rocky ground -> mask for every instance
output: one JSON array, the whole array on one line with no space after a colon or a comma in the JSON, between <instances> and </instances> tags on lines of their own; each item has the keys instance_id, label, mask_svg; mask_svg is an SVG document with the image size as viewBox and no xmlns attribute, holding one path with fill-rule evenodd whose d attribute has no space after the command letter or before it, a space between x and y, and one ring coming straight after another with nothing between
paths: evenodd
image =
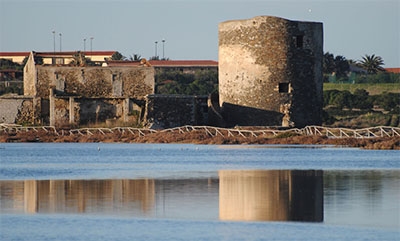
<instances>
[{"instance_id":1,"label":"rocky ground","mask_svg":"<svg viewBox=\"0 0 400 241\"><path fill-rule=\"evenodd\" d=\"M330 145L352 147L367 149L400 150L400 137L368 138L330 138L323 136L305 136L292 133L288 135L279 135L274 137L265 135L261 135L257 137L249 136L250 137L234 136L224 137L219 135L215 136L210 135L203 131L197 130L183 133L175 132L159 132L148 134L141 136L137 133L124 132L104 133L95 133L91 135L78 133L74 134L58 135L53 132L47 132L43 130L30 130L10 133L0 132L0 142L80 142L137 143L182 143L205 144L294 144L309 145L307 144L320 145Z\"/></svg>"}]
</instances>

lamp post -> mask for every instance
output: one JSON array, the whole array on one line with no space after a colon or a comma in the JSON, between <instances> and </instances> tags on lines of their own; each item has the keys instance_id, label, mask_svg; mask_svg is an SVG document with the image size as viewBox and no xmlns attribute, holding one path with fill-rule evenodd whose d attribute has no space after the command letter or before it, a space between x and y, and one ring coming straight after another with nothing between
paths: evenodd
<instances>
[{"instance_id":1,"label":"lamp post","mask_svg":"<svg viewBox=\"0 0 400 241\"><path fill-rule=\"evenodd\" d=\"M62 50L62 33L59 33L60 41L60 53Z\"/></svg>"},{"instance_id":2,"label":"lamp post","mask_svg":"<svg viewBox=\"0 0 400 241\"><path fill-rule=\"evenodd\" d=\"M56 34L55 30L52 31L53 35L53 52L55 55L55 32Z\"/></svg>"},{"instance_id":3,"label":"lamp post","mask_svg":"<svg viewBox=\"0 0 400 241\"><path fill-rule=\"evenodd\" d=\"M157 47L158 41L155 41L155 59L157 59L157 53L158 45Z\"/></svg>"},{"instance_id":4,"label":"lamp post","mask_svg":"<svg viewBox=\"0 0 400 241\"><path fill-rule=\"evenodd\" d=\"M162 44L163 50L163 60L165 60L165 52L164 51L165 39L162 39L163 46Z\"/></svg>"},{"instance_id":5,"label":"lamp post","mask_svg":"<svg viewBox=\"0 0 400 241\"><path fill-rule=\"evenodd\" d=\"M90 43L91 53L92 56L92 42L94 38L95 37L90 37L90 41L91 39Z\"/></svg>"},{"instance_id":6,"label":"lamp post","mask_svg":"<svg viewBox=\"0 0 400 241\"><path fill-rule=\"evenodd\" d=\"M86 38L83 39L84 45L84 52L86 55L85 51L86 53Z\"/></svg>"}]
</instances>

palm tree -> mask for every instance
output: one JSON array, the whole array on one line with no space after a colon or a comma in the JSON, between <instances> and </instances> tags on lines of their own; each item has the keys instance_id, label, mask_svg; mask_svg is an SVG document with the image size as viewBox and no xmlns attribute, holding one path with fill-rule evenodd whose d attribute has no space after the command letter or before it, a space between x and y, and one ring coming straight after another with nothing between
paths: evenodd
<instances>
[{"instance_id":1,"label":"palm tree","mask_svg":"<svg viewBox=\"0 0 400 241\"><path fill-rule=\"evenodd\" d=\"M385 64L384 63L383 59L379 56L375 56L374 54L370 55L365 54L367 55L363 56L361 61L359 61L361 67L365 69L369 74L375 74L378 72L385 71L385 69L381 66Z\"/></svg>"}]
</instances>

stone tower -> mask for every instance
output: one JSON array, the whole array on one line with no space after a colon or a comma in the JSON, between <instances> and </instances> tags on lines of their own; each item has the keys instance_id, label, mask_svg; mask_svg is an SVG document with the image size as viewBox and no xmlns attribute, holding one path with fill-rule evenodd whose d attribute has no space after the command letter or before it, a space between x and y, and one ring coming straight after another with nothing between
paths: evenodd
<instances>
[{"instance_id":1,"label":"stone tower","mask_svg":"<svg viewBox=\"0 0 400 241\"><path fill-rule=\"evenodd\" d=\"M322 80L323 34L322 23L292 21L276 17L266 16L259 16L251 19L228 21L219 24L219 102L222 114L227 125L293 126L300 127L308 125L321 125L322 103L323 105Z\"/></svg>"}]
</instances>

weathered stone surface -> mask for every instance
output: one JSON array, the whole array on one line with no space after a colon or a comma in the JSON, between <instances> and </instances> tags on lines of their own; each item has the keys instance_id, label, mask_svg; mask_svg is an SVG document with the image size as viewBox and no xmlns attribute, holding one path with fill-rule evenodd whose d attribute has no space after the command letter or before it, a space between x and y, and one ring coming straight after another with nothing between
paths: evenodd
<instances>
[{"instance_id":1,"label":"weathered stone surface","mask_svg":"<svg viewBox=\"0 0 400 241\"><path fill-rule=\"evenodd\" d=\"M143 101L145 96L154 93L155 86L154 77L154 68L150 67L137 66L125 67L79 67L48 65L35 65L32 53L24 69L24 95L32 98L33 107L31 108L33 113L28 116L32 119L30 123L43 123L58 126L83 125L103 123L111 119L119 124L140 123L142 119L142 112L140 108L144 108L144 104L140 107L131 103ZM8 116L6 121L12 121Z\"/></svg>"},{"instance_id":2,"label":"weathered stone surface","mask_svg":"<svg viewBox=\"0 0 400 241\"><path fill-rule=\"evenodd\" d=\"M301 126L321 123L322 99L322 57L323 53L322 44L322 23L292 21L275 17L261 16L250 19L224 22L219 24L219 82L220 104L224 118L229 125L268 125Z\"/></svg>"},{"instance_id":3,"label":"weathered stone surface","mask_svg":"<svg viewBox=\"0 0 400 241\"><path fill-rule=\"evenodd\" d=\"M143 99L145 95L154 93L154 69L150 67L78 67L56 66L36 66L36 74L29 75L25 78L26 88L24 94L44 98L48 98L49 88L56 87L55 95L78 96L92 98L104 97L108 98L113 97L125 97ZM32 69L30 72L34 72Z\"/></svg>"},{"instance_id":4,"label":"weathered stone surface","mask_svg":"<svg viewBox=\"0 0 400 241\"><path fill-rule=\"evenodd\" d=\"M148 95L146 98L146 112L145 120L148 125L155 129L164 128L169 128L187 125L207 125L207 120L208 108L207 104L208 98L207 96L194 96L172 95Z\"/></svg>"},{"instance_id":5,"label":"weathered stone surface","mask_svg":"<svg viewBox=\"0 0 400 241\"><path fill-rule=\"evenodd\" d=\"M30 124L34 123L35 112L34 107L34 98L18 97L6 98L2 97L4 98L0 98L0 123Z\"/></svg>"}]
</instances>

